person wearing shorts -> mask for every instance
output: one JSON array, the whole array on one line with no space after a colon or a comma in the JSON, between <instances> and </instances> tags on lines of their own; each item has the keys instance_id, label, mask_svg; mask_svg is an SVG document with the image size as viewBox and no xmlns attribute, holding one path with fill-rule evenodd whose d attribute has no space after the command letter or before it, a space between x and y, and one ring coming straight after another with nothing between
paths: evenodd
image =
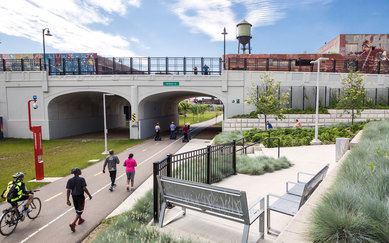
<instances>
[{"instance_id":1,"label":"person wearing shorts","mask_svg":"<svg viewBox=\"0 0 389 243\"><path fill-rule=\"evenodd\" d=\"M73 168L71 171L72 174L74 174L74 177L68 180L66 187L67 191L67 205L71 206L70 200L70 193L72 196L73 200L73 204L76 212L76 216L73 222L69 225L72 232L75 232L75 228L77 220L79 225L83 223L86 220L81 217L81 216L84 210L85 200L84 192L88 195L90 200L93 198L86 187L86 182L84 178L80 176L82 171L78 168Z\"/></svg>"},{"instance_id":2,"label":"person wearing shorts","mask_svg":"<svg viewBox=\"0 0 389 243\"><path fill-rule=\"evenodd\" d=\"M127 191L129 191L130 189L129 184L131 180L131 190L131 191L135 190L134 183L135 172L135 168L137 165L136 161L133 158L134 155L131 153L130 153L127 159L124 161L123 166L127 167L126 168L127 182Z\"/></svg>"}]
</instances>

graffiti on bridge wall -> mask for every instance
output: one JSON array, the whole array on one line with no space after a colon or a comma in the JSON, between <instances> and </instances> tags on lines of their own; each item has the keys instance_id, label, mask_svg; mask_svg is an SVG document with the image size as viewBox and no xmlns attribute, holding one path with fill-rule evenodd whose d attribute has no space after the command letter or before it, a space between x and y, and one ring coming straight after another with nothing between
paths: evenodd
<instances>
[{"instance_id":1,"label":"graffiti on bridge wall","mask_svg":"<svg viewBox=\"0 0 389 243\"><path fill-rule=\"evenodd\" d=\"M84 74L91 74L96 71L95 68L95 58L97 58L97 53L57 53L53 54L49 53L45 55L46 59L47 68L52 74L56 74L71 73L76 74L80 72ZM38 71L43 70L43 54L0 54L0 59L4 59L4 65L5 71ZM22 67L22 58L23 60L23 70Z\"/></svg>"}]
</instances>

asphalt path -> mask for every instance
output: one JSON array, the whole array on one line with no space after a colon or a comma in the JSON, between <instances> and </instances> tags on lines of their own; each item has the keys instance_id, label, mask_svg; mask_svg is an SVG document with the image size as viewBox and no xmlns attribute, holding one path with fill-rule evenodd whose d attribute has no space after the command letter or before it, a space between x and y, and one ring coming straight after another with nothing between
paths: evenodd
<instances>
[{"instance_id":1,"label":"asphalt path","mask_svg":"<svg viewBox=\"0 0 389 243\"><path fill-rule=\"evenodd\" d=\"M134 158L138 164L136 168L135 183L135 187L139 186L148 178L152 175L152 166L153 162L161 160L168 154L176 152L185 145L182 141L182 137L177 137L177 140L170 140L168 135L162 137L162 141L154 141L154 139L149 139L142 143L117 154L121 162L118 166L117 177L116 182L117 186L112 193L109 191L110 183L109 173L102 174L103 160L82 170L82 175L86 180L88 189L92 196L92 201L86 196L85 210L83 216L87 220L81 225L77 225L74 233L70 231L69 224L75 219L75 213L73 205L70 207L66 205L66 181L74 175L68 176L44 186L40 188L40 191L35 193L35 196L40 198L42 203L42 209L40 215L34 220L27 218L22 222L19 223L14 233L7 237L0 235L0 242L4 243L25 242L81 242L94 228L126 199L132 192L126 192L126 182L125 167L122 166L122 162L127 158L129 153L134 153ZM191 125L193 137L201 131L215 122L213 118L212 120L197 124ZM0 207L1 212L10 205L8 203L3 203Z\"/></svg>"}]
</instances>

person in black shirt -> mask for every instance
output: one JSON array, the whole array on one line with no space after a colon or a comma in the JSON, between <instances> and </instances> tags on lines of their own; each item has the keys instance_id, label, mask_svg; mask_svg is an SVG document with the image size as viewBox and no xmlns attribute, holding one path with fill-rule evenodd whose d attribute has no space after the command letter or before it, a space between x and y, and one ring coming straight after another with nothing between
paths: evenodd
<instances>
[{"instance_id":1,"label":"person in black shirt","mask_svg":"<svg viewBox=\"0 0 389 243\"><path fill-rule=\"evenodd\" d=\"M71 203L69 199L71 193L73 200L73 204L75 208L76 214L76 216L73 222L69 225L71 230L71 231L75 232L75 226L78 219L78 224L81 224L86 220L81 217L84 209L85 200L84 191L88 196L91 201L92 197L88 190L86 186L87 186L85 179L82 177L80 177L82 171L78 168L73 168L71 171L72 174L74 174L74 177L68 180L66 187L67 191L67 205L71 207Z\"/></svg>"}]
</instances>

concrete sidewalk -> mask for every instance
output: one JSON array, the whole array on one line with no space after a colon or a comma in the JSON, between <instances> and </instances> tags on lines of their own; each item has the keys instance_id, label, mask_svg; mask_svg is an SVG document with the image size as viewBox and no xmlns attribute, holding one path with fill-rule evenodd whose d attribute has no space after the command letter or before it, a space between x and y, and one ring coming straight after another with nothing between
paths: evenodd
<instances>
[{"instance_id":1,"label":"concrete sidewalk","mask_svg":"<svg viewBox=\"0 0 389 243\"><path fill-rule=\"evenodd\" d=\"M249 203L260 196L264 197L266 203L266 195L270 193L281 195L285 193L286 187L285 185L286 181L297 181L297 171L302 171L310 173L316 173L327 164L330 164L329 170L329 174L337 165L335 161L335 145L322 145L318 146L311 146L289 147L281 148L281 156L285 156L293 165L292 167L259 176L252 176L241 174L229 177L212 185L246 191ZM243 230L243 224L237 223L191 210L187 210L186 215L175 220L162 228L161 231L175 235L179 238L190 238L197 242L240 242ZM150 178L142 185L108 217L110 217L131 209L134 203L149 190L152 189L152 178ZM272 227L282 231L291 220L292 217L277 213L272 212L272 218L271 223ZM176 153L181 153L197 149L203 148L209 145L210 140L193 139ZM257 234L259 225L257 220L250 228L250 234L249 241L254 239ZM177 214L180 209L176 207L167 211L165 218L165 223L173 216ZM271 149L264 149L263 152L266 156L277 157L277 148ZM265 234L265 239L259 242L274 242L277 237Z\"/></svg>"}]
</instances>

